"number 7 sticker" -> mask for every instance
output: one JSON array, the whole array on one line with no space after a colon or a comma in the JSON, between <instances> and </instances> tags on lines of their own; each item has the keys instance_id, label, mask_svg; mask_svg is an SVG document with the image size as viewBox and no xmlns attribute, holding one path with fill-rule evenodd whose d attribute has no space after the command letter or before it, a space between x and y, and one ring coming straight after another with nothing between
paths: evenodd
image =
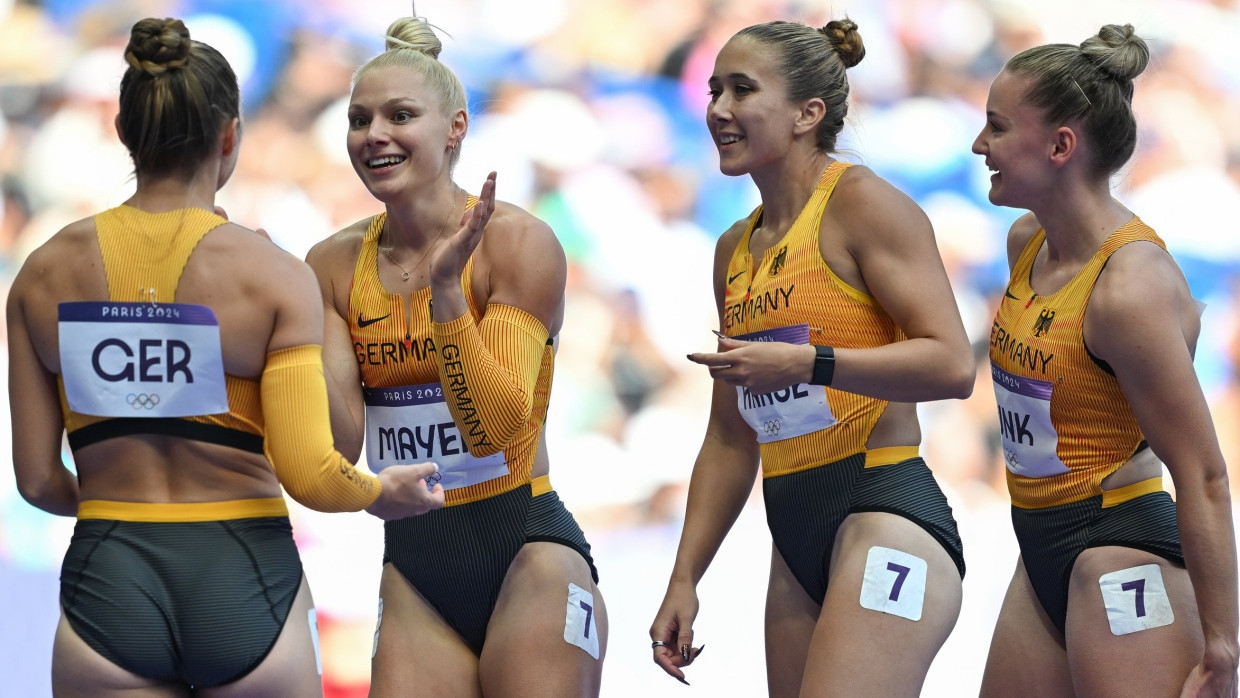
<instances>
[{"instance_id":1,"label":"number 7 sticker","mask_svg":"<svg viewBox=\"0 0 1240 698\"><path fill-rule=\"evenodd\" d=\"M1110 628L1114 635L1121 635L1171 624L1174 616L1158 564L1148 564L1102 575L1098 580Z\"/></svg>"},{"instance_id":2,"label":"number 7 sticker","mask_svg":"<svg viewBox=\"0 0 1240 698\"><path fill-rule=\"evenodd\" d=\"M594 599L592 593L572 583L568 583L568 592L564 633L564 641L577 646L584 650L597 660L599 655L599 644L596 624L594 618Z\"/></svg>"},{"instance_id":3,"label":"number 7 sticker","mask_svg":"<svg viewBox=\"0 0 1240 698\"><path fill-rule=\"evenodd\" d=\"M927 575L927 563L921 558L893 549L876 546L869 549L860 597L860 605L865 608L903 617L914 621L921 620Z\"/></svg>"}]
</instances>

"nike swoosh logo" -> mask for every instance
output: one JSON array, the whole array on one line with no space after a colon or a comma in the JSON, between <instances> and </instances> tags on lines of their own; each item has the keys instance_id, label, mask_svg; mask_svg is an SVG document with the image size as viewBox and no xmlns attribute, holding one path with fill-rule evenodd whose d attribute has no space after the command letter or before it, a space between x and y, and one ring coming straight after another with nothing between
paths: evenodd
<instances>
[{"instance_id":1,"label":"nike swoosh logo","mask_svg":"<svg viewBox=\"0 0 1240 698\"><path fill-rule=\"evenodd\" d=\"M727 281L727 286L734 282L737 278L746 272L743 271L729 277Z\"/></svg>"},{"instance_id":2,"label":"nike swoosh logo","mask_svg":"<svg viewBox=\"0 0 1240 698\"><path fill-rule=\"evenodd\" d=\"M363 328L390 317L390 313L383 316L371 319L364 319L362 315L359 313L357 323L358 329Z\"/></svg>"},{"instance_id":3,"label":"nike swoosh logo","mask_svg":"<svg viewBox=\"0 0 1240 698\"><path fill-rule=\"evenodd\" d=\"M1016 300L1020 300L1020 299L1011 293L1009 289L1005 289L1005 297L1010 298Z\"/></svg>"}]
</instances>

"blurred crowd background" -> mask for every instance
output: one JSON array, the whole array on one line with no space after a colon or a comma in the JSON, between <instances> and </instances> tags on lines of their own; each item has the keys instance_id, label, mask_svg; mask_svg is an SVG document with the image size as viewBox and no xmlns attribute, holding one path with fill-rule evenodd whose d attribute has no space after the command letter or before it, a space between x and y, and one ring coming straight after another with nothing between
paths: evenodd
<instances>
[{"instance_id":1,"label":"blurred crowd background","mask_svg":"<svg viewBox=\"0 0 1240 698\"><path fill-rule=\"evenodd\" d=\"M987 203L988 172L969 146L983 124L987 86L1009 56L1045 41L1079 43L1105 23L1132 23L1151 44L1154 59L1135 89L1140 138L1135 158L1116 179L1116 196L1163 235L1206 309L1196 363L1230 465L1240 468L1240 340L1236 302L1240 243L1240 0L420 0L415 10L444 31L442 60L458 73L470 93L472 121L455 179L472 192L496 169L499 197L525 207L552 224L570 260L567 307L547 428L554 484L592 540L612 624L604 696L765 695L761 621L770 547L758 488L702 584L697 638L711 647L688 673L693 689L678 686L651 663L647 633L672 565L691 467L704 430L710 391L709 375L683 355L714 347L710 265L716 236L758 203L750 179L722 177L702 120L715 53L737 29L774 18L819 25L846 13L857 22L869 53L849 74L853 100L839 156L866 164L916 199L929 215L982 369L994 306L1005 282L1004 234L1018 212ZM133 189L132 168L111 124L131 24L144 16L182 16L194 37L218 47L237 70L243 88L244 136L239 168L218 199L235 222L268 230L276 243L299 256L331 232L380 210L357 180L345 153L346 107L353 70L380 49L387 23L412 11L408 2L328 0L0 0L0 286L6 287L27 255L63 225L124 200ZM972 398L923 405L923 454L943 485L960 521L969 570L960 622L932 668L924 696L975 695L991 631L1015 558L989 372L981 369ZM50 696L50 652L56 618L59 564L74 520L46 515L22 501L9 475L0 475L0 696ZM367 515L322 515L294 506L294 526L318 606L327 696L366 695L383 528ZM8 419L0 419L0 453L10 453Z\"/></svg>"}]
</instances>

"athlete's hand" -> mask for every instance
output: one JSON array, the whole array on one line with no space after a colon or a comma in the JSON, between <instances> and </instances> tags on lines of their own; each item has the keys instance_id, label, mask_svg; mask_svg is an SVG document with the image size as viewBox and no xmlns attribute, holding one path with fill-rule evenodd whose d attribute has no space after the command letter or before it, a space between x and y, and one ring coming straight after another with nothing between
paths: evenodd
<instances>
[{"instance_id":1,"label":"athlete's hand","mask_svg":"<svg viewBox=\"0 0 1240 698\"><path fill-rule=\"evenodd\" d=\"M709 367L712 378L726 382L730 385L744 387L755 393L766 393L782 390L792 385L808 382L812 377L816 352L813 345L739 340L716 333L719 337L719 351L715 353L695 353L687 355L688 360Z\"/></svg>"},{"instance_id":2,"label":"athlete's hand","mask_svg":"<svg viewBox=\"0 0 1240 698\"><path fill-rule=\"evenodd\" d=\"M431 281L433 285L460 285L460 279L469 258L481 240L485 228L495 208L495 191L497 174L493 171L486 178L475 206L464 213L460 221L459 229L439 243L431 254L430 263Z\"/></svg>"},{"instance_id":3,"label":"athlete's hand","mask_svg":"<svg viewBox=\"0 0 1240 698\"><path fill-rule=\"evenodd\" d=\"M692 624L699 610L699 603L695 588L689 583L672 581L669 586L663 602L650 629L650 640L665 643L652 647L654 661L667 673L688 686L682 668L691 664L704 649L704 645L694 649Z\"/></svg>"},{"instance_id":4,"label":"athlete's hand","mask_svg":"<svg viewBox=\"0 0 1240 698\"><path fill-rule=\"evenodd\" d=\"M385 468L377 475L382 487L379 498L365 511L383 520L394 520L421 514L444 506L444 491L442 485L437 483L429 490L425 480L439 472L435 463L422 463L412 465L398 465Z\"/></svg>"},{"instance_id":5,"label":"athlete's hand","mask_svg":"<svg viewBox=\"0 0 1240 698\"><path fill-rule=\"evenodd\" d=\"M1207 666L1208 660L1196 665L1186 679L1181 692L1181 698L1235 698L1237 694L1237 669L1234 663L1224 666L1211 668Z\"/></svg>"}]
</instances>

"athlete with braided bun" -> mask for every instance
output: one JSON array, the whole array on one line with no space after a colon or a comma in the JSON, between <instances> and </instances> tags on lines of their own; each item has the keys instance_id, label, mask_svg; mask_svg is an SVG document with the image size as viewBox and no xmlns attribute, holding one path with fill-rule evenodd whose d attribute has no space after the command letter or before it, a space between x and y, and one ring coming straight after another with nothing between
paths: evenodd
<instances>
[{"instance_id":1,"label":"athlete with braided bun","mask_svg":"<svg viewBox=\"0 0 1240 698\"><path fill-rule=\"evenodd\" d=\"M386 33L386 50L356 71L348 113L347 150L360 179L385 210L316 244L306 258L319 277L327 318L325 350L336 437L347 455L366 449L368 466L379 472L393 464L428 459L437 462L447 506L431 515L387 522L370 695L405 696L411 685L432 696L597 696L609 626L589 547L579 527L549 485L542 433L554 366L553 339L563 322L566 260L550 227L516 206L495 199L496 175L491 173L476 196L455 185L451 174L470 123L464 87L438 58L442 44L425 19L409 17L393 22Z\"/></svg>"},{"instance_id":2,"label":"athlete with braided bun","mask_svg":"<svg viewBox=\"0 0 1240 698\"><path fill-rule=\"evenodd\" d=\"M865 51L855 23L841 19L818 29L787 21L754 25L734 34L716 58L706 118L725 175L750 175L761 194L761 206L724 233L717 246L713 278L722 331L717 352L689 355L716 379L706 436L692 474L685 522L667 593L650 630L655 662L679 680L697 655L692 627L698 612L697 583L743 507L761 462L763 493L774 543L766 608L766 663L770 696L917 696L933 658L949 634L959 613L964 562L957 527L945 498L917 450L921 437L915 401L968 396L975 377L970 348L927 217L910 199L865 167L848 165L832 158L847 108L848 88L845 70L861 61Z\"/></svg>"},{"instance_id":3,"label":"athlete with braided bun","mask_svg":"<svg viewBox=\"0 0 1240 698\"><path fill-rule=\"evenodd\" d=\"M1083 43L1038 45L1011 58L990 87L986 124L972 147L992 171L990 202L1030 211L1013 224L1008 239L1011 278L993 324L990 351L1012 502L1012 518L1021 554L995 629L982 687L983 696L1038 695L1236 696L1237 690L1237 566L1227 472L1192 360L1202 320L1185 278L1158 235L1111 195L1109 180L1133 154L1138 130L1131 103L1135 79L1149 63L1149 48L1130 25L1107 25ZM1163 464L1175 482L1176 502L1162 489Z\"/></svg>"},{"instance_id":4,"label":"athlete with braided bun","mask_svg":"<svg viewBox=\"0 0 1240 698\"><path fill-rule=\"evenodd\" d=\"M134 160L137 190L123 205L69 225L26 259L7 301L14 468L20 493L47 512L79 518L61 571L61 617L54 642L52 682L55 696L225 696L322 695L313 603L291 532L281 484L300 502L319 511L368 511L383 518L408 516L442 506L443 493L425 488L432 463L391 469L377 478L357 470L333 448L321 354L323 320L311 269L255 233L214 214L214 194L231 177L240 146L239 93L234 72L217 50L194 40L181 20L148 18L135 24L124 55L130 66L121 81L117 131ZM77 477L61 460L61 440L67 430Z\"/></svg>"}]
</instances>

